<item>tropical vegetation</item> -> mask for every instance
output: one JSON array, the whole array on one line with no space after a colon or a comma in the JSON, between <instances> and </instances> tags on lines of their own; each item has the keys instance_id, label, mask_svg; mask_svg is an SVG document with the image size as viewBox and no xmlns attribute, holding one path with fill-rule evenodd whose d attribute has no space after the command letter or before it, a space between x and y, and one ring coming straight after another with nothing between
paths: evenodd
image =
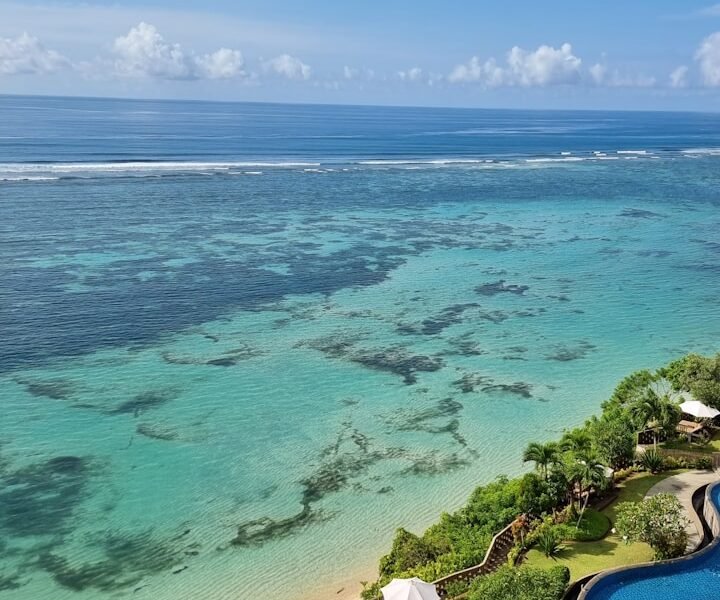
<instances>
[{"instance_id":1,"label":"tropical vegetation","mask_svg":"<svg viewBox=\"0 0 720 600\"><path fill-rule=\"evenodd\" d=\"M657 473L667 469L687 467L709 468L709 459L674 459L663 457L657 449L660 443L675 438L675 429L681 415L678 406L679 392L688 392L720 409L720 355L710 358L690 354L654 372L645 370L632 373L620 382L609 399L603 403L601 413L590 418L583 426L566 431L560 440L529 443L523 454L523 461L533 465L533 471L514 479L503 477L475 489L464 507L444 515L420 536L398 528L388 555L381 557L377 581L364 584L363 597L367 600L379 597L379 589L393 578L416 576L431 582L482 561L494 534L512 522L517 545L509 556L511 564L531 546L536 546L545 560L552 561L565 554L567 546L585 556L582 545L607 536L611 520L620 519L628 542L649 543L658 558L673 554L681 545L681 533L675 532L676 521L671 503L663 498L650 506L658 514L667 509L670 524L654 538L644 527L651 516L635 505L625 505L617 515L612 507L603 514L589 507L591 499L602 496L613 484L611 472L617 482L638 471ZM508 568L495 575L479 577L473 585L470 598L504 598L505 590L514 590L512 598L545 599L523 588L525 579L537 576L533 571ZM654 446L636 457L635 450L641 433ZM616 540L609 543L617 556L624 556Z\"/></svg>"},{"instance_id":2,"label":"tropical vegetation","mask_svg":"<svg viewBox=\"0 0 720 600\"><path fill-rule=\"evenodd\" d=\"M513 568L509 566L504 566L494 573L477 579L471 585L467 600L560 600L569 581L569 572L566 567L558 566L548 569L540 569L527 567Z\"/></svg>"},{"instance_id":3,"label":"tropical vegetation","mask_svg":"<svg viewBox=\"0 0 720 600\"><path fill-rule=\"evenodd\" d=\"M677 498L670 494L659 494L643 501L623 504L617 508L616 530L629 542L638 541L646 543L653 549L657 560L661 560L680 556L684 553L688 540L688 535L686 530L687 520L684 516L682 506Z\"/></svg>"}]
</instances>

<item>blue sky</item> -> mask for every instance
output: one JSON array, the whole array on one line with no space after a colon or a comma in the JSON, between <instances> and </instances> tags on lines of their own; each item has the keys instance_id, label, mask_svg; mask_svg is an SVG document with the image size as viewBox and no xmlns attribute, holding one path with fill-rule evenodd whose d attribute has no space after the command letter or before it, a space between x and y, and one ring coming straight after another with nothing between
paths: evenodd
<instances>
[{"instance_id":1,"label":"blue sky","mask_svg":"<svg viewBox=\"0 0 720 600\"><path fill-rule=\"evenodd\" d=\"M183 2L156 1L10 2L0 0L0 93L12 93L375 104L502 107L718 110L720 97L720 3L656 0L626 2L514 1L496 2L367 0L363 2L266 0Z\"/></svg>"}]
</instances>

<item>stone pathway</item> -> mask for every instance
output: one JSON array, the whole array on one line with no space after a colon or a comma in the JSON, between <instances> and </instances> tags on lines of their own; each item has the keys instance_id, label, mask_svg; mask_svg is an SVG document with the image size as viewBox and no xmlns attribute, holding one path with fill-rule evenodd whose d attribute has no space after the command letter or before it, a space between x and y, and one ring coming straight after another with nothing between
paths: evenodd
<instances>
[{"instance_id":1,"label":"stone pathway","mask_svg":"<svg viewBox=\"0 0 720 600\"><path fill-rule=\"evenodd\" d=\"M687 527L688 535L688 545L685 552L690 552L696 549L703 539L703 528L692 506L692 497L695 490L704 485L716 481L720 478L716 472L703 470L693 470L669 477L659 482L647 492L646 497L650 497L660 493L669 493L675 495L681 503L690 522Z\"/></svg>"}]
</instances>

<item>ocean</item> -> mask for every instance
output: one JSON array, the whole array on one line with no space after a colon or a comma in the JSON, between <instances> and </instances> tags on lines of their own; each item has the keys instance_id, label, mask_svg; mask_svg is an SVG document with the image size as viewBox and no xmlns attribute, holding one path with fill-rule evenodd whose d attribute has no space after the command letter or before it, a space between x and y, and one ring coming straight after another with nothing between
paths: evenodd
<instances>
[{"instance_id":1,"label":"ocean","mask_svg":"<svg viewBox=\"0 0 720 600\"><path fill-rule=\"evenodd\" d=\"M162 600L262 598L295 600L355 598L400 526L419 533L443 512L459 507L474 487L504 473L522 473L521 451L529 441L551 439L595 413L621 376L639 368L655 368L686 352L715 353L720 333L717 299L720 265L720 114L475 110L116 100L0 96L0 575L0 594L9 600L86 600L109 597Z\"/></svg>"}]
</instances>

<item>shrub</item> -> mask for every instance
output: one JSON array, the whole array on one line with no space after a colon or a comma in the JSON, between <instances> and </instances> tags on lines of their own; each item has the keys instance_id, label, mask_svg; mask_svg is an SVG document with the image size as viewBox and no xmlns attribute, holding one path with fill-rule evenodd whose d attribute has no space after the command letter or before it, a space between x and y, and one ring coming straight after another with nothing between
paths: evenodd
<instances>
[{"instance_id":1,"label":"shrub","mask_svg":"<svg viewBox=\"0 0 720 600\"><path fill-rule=\"evenodd\" d=\"M654 474L662 471L665 466L664 460L660 453L653 449L647 449L643 452L638 454L637 460L644 469Z\"/></svg>"},{"instance_id":2,"label":"shrub","mask_svg":"<svg viewBox=\"0 0 720 600\"><path fill-rule=\"evenodd\" d=\"M591 433L592 447L600 458L611 467L615 469L624 468L630 465L634 456L636 444L634 428L627 410L613 405L605 410L600 418L595 417L588 422L588 426Z\"/></svg>"},{"instance_id":3,"label":"shrub","mask_svg":"<svg viewBox=\"0 0 720 600\"><path fill-rule=\"evenodd\" d=\"M682 469L689 468L691 465L686 458L682 457L676 457L668 456L664 458L664 466L666 470Z\"/></svg>"},{"instance_id":4,"label":"shrub","mask_svg":"<svg viewBox=\"0 0 720 600\"><path fill-rule=\"evenodd\" d=\"M659 494L639 502L622 503L618 506L615 526L619 533L628 541L638 541L648 543L653 549L657 560L676 557L683 554L688 540L688 535L686 529L687 520L684 515L681 503L676 497L670 494Z\"/></svg>"},{"instance_id":5,"label":"shrub","mask_svg":"<svg viewBox=\"0 0 720 600\"><path fill-rule=\"evenodd\" d=\"M560 600L570 579L569 569L564 566L555 566L549 569L543 569L527 567L516 568L504 566L494 573L477 578L471 585L467 600Z\"/></svg>"},{"instance_id":6,"label":"shrub","mask_svg":"<svg viewBox=\"0 0 720 600\"><path fill-rule=\"evenodd\" d=\"M554 557L562 550L561 541L562 543L563 533L557 527L551 526L553 527L543 527L540 532L537 539L537 545L546 557Z\"/></svg>"},{"instance_id":7,"label":"shrub","mask_svg":"<svg viewBox=\"0 0 720 600\"><path fill-rule=\"evenodd\" d=\"M693 464L693 468L703 470L712 470L713 464L711 458L707 457L700 457L695 460Z\"/></svg>"},{"instance_id":8,"label":"shrub","mask_svg":"<svg viewBox=\"0 0 720 600\"><path fill-rule=\"evenodd\" d=\"M457 580L446 585L445 588L447 598L453 598L467 592L470 586L470 582L466 580Z\"/></svg>"}]
</instances>

